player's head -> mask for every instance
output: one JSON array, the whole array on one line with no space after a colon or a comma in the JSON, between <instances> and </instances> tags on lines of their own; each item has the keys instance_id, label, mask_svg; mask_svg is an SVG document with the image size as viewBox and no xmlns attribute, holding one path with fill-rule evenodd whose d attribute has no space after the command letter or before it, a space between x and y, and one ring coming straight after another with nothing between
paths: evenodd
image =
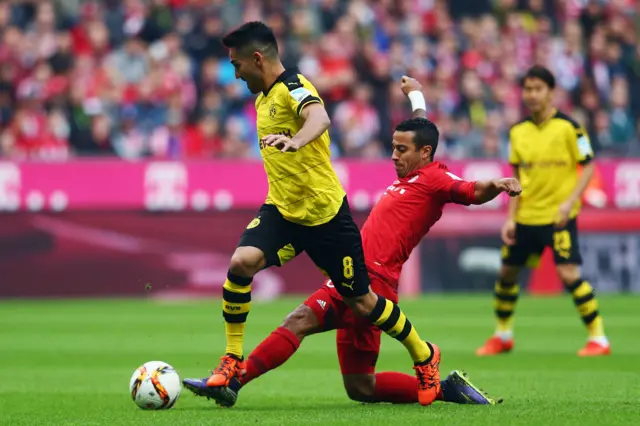
<instances>
[{"instance_id":1,"label":"player's head","mask_svg":"<svg viewBox=\"0 0 640 426\"><path fill-rule=\"evenodd\" d=\"M536 65L529 69L522 79L521 82L523 101L529 110L533 113L539 113L547 109L552 104L555 86L555 78L551 71L542 66Z\"/></svg>"},{"instance_id":2,"label":"player's head","mask_svg":"<svg viewBox=\"0 0 640 426\"><path fill-rule=\"evenodd\" d=\"M235 69L236 78L239 78L245 81L249 90L255 94L268 89L265 85L264 78L264 73L268 63L278 59L278 46L274 33L268 26L261 22L256 21L243 24L243 25L225 36L222 41L223 45L229 49L229 54L230 60Z\"/></svg>"},{"instance_id":3,"label":"player's head","mask_svg":"<svg viewBox=\"0 0 640 426\"><path fill-rule=\"evenodd\" d=\"M398 177L403 177L431 162L438 146L439 132L435 124L426 118L413 118L404 121L397 125L393 137L392 146L393 150L392 157Z\"/></svg>"}]
</instances>

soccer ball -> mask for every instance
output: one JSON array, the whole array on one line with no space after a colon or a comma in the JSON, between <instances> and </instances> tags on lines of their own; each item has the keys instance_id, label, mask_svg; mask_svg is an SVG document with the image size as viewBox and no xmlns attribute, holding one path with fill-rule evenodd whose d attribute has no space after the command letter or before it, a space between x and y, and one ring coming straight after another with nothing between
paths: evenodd
<instances>
[{"instance_id":1,"label":"soccer ball","mask_svg":"<svg viewBox=\"0 0 640 426\"><path fill-rule=\"evenodd\" d=\"M181 382L178 374L172 366L162 361L150 361L137 368L132 375L130 382L130 392L133 400L140 408L154 410L171 408L175 403L180 395L181 391Z\"/></svg>"}]
</instances>

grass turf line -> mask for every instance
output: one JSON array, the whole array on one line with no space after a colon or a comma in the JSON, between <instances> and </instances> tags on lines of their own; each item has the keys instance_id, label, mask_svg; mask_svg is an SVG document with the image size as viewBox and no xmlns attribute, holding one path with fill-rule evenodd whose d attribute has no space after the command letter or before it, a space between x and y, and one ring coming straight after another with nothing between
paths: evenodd
<instances>
[{"instance_id":1,"label":"grass turf line","mask_svg":"<svg viewBox=\"0 0 640 426\"><path fill-rule=\"evenodd\" d=\"M162 413L139 410L128 395L128 381L136 366L150 360L162 360L174 365L182 377L202 377L215 365L225 346L219 300L171 303L139 300L0 301L0 425L81 425L272 424L388 424L392 419L405 425L421 424L466 425L617 425L640 424L640 393L639 344L640 317L637 312L640 298L635 296L600 297L606 327L612 342L613 355L607 358L579 359L574 352L584 344L585 331L569 298L523 298L517 309L515 353L493 358L476 358L472 352L489 336L493 327L490 295L478 296L431 296L418 300L406 301L400 304L423 337L438 343L443 351L442 373L458 368L465 369L482 389L506 399L501 407L477 407L438 403L428 408L411 405L362 405L348 400L343 390L335 352L335 333L310 337L288 364L248 385L242 392L236 408L223 409L184 390L174 409ZM246 349L254 348L303 298L286 298L273 303L254 303L247 326ZM378 371L396 370L411 373L411 361L400 344L384 336Z\"/></svg>"}]
</instances>

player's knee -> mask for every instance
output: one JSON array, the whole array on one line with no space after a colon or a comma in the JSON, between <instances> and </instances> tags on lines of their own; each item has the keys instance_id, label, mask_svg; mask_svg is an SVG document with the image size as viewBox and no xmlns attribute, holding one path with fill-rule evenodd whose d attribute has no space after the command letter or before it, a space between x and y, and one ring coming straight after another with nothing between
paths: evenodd
<instances>
[{"instance_id":1,"label":"player's knee","mask_svg":"<svg viewBox=\"0 0 640 426\"><path fill-rule=\"evenodd\" d=\"M580 271L578 265L558 265L557 268L558 275L562 282L567 285L574 283L581 278Z\"/></svg>"},{"instance_id":2,"label":"player's knee","mask_svg":"<svg viewBox=\"0 0 640 426\"><path fill-rule=\"evenodd\" d=\"M519 267L508 265L502 265L499 276L502 281L510 283L516 282L521 268Z\"/></svg>"},{"instance_id":3,"label":"player's knee","mask_svg":"<svg viewBox=\"0 0 640 426\"><path fill-rule=\"evenodd\" d=\"M360 377L354 381L348 376L343 376L344 384L347 395L352 400L359 402L375 402L375 387L373 378L369 376Z\"/></svg>"},{"instance_id":4,"label":"player's knee","mask_svg":"<svg viewBox=\"0 0 640 426\"><path fill-rule=\"evenodd\" d=\"M231 258L229 270L234 274L243 277L252 277L265 266L266 262L263 252L259 249L254 247L238 247Z\"/></svg>"},{"instance_id":5,"label":"player's knee","mask_svg":"<svg viewBox=\"0 0 640 426\"><path fill-rule=\"evenodd\" d=\"M307 305L300 305L293 311L289 313L282 324L282 326L297 336L301 340L305 337L316 332L318 327L319 327L318 320L312 310Z\"/></svg>"},{"instance_id":6,"label":"player's knee","mask_svg":"<svg viewBox=\"0 0 640 426\"><path fill-rule=\"evenodd\" d=\"M358 316L365 317L369 316L375 307L378 299L377 295L370 290L369 293L362 296L346 299L348 298L344 298L345 303L355 312Z\"/></svg>"}]
</instances>

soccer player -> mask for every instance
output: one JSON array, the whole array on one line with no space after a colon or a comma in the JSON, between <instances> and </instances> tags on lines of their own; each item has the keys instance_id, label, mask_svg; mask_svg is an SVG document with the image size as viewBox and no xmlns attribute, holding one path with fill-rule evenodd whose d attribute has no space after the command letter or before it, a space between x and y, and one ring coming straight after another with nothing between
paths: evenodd
<instances>
[{"instance_id":1,"label":"soccer player","mask_svg":"<svg viewBox=\"0 0 640 426\"><path fill-rule=\"evenodd\" d=\"M262 269L285 264L301 252L306 251L315 264L330 278L347 305L366 321L377 325L405 346L413 360L418 382L418 394L421 405L432 404L440 390L439 364L440 352L436 346L422 340L411 323L394 302L372 292L366 268L360 233L352 218L344 191L330 162L329 118L315 87L295 69L285 69L280 61L277 42L271 29L261 22L249 22L224 37L223 44L227 47L236 76L244 81L251 92L258 95L255 102L260 149L269 184L267 199L257 215L247 226L231 259L227 278L223 286L223 313L226 335L226 352L219 365L207 380L206 392L214 394L234 377L243 364L243 344L245 323L251 307L251 284L253 276Z\"/></svg>"},{"instance_id":2,"label":"soccer player","mask_svg":"<svg viewBox=\"0 0 640 426\"><path fill-rule=\"evenodd\" d=\"M413 249L440 218L446 203L483 204L505 191L512 197L520 193L520 184L514 177L488 181L466 182L449 172L446 166L434 160L439 134L435 125L426 119L425 102L417 80L404 77L401 88L412 102L415 117L399 124L393 136L393 160L398 177L388 188L371 212L361 231L371 288L378 294L397 303L397 286L402 267ZM222 406L234 405L240 388L261 375L281 365L293 355L304 337L337 328L337 350L344 383L349 398L364 402L415 403L419 401L418 383L422 378L394 372L374 373L380 347L380 328L354 314L349 308L336 283L330 280L286 317L283 324L258 346L248 357L243 372L230 380L228 388L220 388L216 394L207 393L205 380L185 379L184 385L197 395L212 397ZM495 403L457 372L453 372L442 384L438 399L453 402L483 404Z\"/></svg>"},{"instance_id":3,"label":"soccer player","mask_svg":"<svg viewBox=\"0 0 640 426\"><path fill-rule=\"evenodd\" d=\"M588 137L583 128L569 116L557 110L553 105L555 79L552 73L544 67L534 66L527 72L522 81L522 99L532 114L511 128L510 135L510 162L514 169L515 176L521 179L523 190L521 197L510 200L508 218L502 229L502 265L495 288L495 314L497 318L497 327L493 336L475 352L481 356L494 355L511 351L514 345L513 334L514 311L519 293L517 282L518 273L525 266L536 266L543 249L548 246L553 249L557 272L565 287L571 294L578 311L588 331L589 338L585 347L577 353L581 356L610 355L610 346L603 328L603 322L592 286L580 274L581 257L578 244L577 218L580 208L580 199L594 172L593 153ZM578 177L577 164L583 164L583 173Z\"/></svg>"}]
</instances>

